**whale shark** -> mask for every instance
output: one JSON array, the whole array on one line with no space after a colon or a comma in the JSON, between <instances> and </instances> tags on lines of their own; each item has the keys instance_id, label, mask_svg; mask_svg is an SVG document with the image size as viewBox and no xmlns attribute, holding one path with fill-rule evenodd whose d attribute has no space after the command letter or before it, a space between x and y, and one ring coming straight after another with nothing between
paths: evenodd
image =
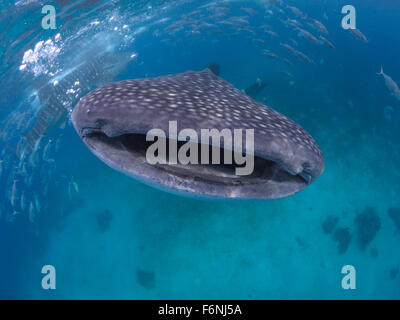
<instances>
[{"instance_id":1,"label":"whale shark","mask_svg":"<svg viewBox=\"0 0 400 320\"><path fill-rule=\"evenodd\" d=\"M173 193L201 198L266 199L282 198L303 190L321 175L325 167L323 154L314 139L299 125L290 119L269 107L256 101L206 68L202 71L190 71L151 78L133 79L110 83L93 90L83 97L75 107L71 115L71 120L76 131L91 152L110 167L154 187ZM202 128L222 129L254 129L254 169L251 174L242 176L234 175L236 164L151 164L146 159L146 153L149 143L146 139L146 133L155 128L168 132L169 121L177 121L182 128L191 128L199 134ZM167 135L166 139L175 140L177 136ZM223 143L219 148L224 149Z\"/></svg>"}]
</instances>

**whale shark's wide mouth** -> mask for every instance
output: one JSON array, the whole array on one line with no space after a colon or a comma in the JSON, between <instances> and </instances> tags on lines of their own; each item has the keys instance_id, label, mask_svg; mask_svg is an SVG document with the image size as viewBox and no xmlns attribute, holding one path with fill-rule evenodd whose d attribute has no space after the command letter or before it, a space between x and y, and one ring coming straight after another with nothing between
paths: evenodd
<instances>
[{"instance_id":1,"label":"whale shark's wide mouth","mask_svg":"<svg viewBox=\"0 0 400 320\"><path fill-rule=\"evenodd\" d=\"M251 174L245 175L236 175L236 169L245 165L236 163L232 150L232 164L224 164L223 160L227 150L209 145L209 152L210 158L208 164L201 164L200 156L202 145L197 143L199 159L197 164L183 164L178 161L176 164L168 164L169 144L169 138L166 139L167 153L166 164L150 164L145 157L148 147L154 142L146 141L146 135L141 133L124 133L110 137L100 130L94 129L85 129L81 131L83 140L96 155L113 168L153 185L166 189L172 189L179 192L190 193L196 196L229 198L280 198L295 193L306 187L309 182L304 176L304 172L300 174L291 174L278 163L260 155L254 156L254 168ZM217 148L220 154L221 164L212 164L212 148ZM187 141L177 141L178 149Z\"/></svg>"}]
</instances>

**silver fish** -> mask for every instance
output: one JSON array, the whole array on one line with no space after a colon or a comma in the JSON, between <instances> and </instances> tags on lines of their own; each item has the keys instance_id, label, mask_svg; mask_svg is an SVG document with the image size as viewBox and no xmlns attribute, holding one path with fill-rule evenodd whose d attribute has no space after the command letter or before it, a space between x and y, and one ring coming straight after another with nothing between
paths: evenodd
<instances>
[{"instance_id":1,"label":"silver fish","mask_svg":"<svg viewBox=\"0 0 400 320\"><path fill-rule=\"evenodd\" d=\"M62 137L61 135L59 136L58 137L55 144L55 152L58 152L60 147L61 141L61 137Z\"/></svg>"},{"instance_id":2,"label":"silver fish","mask_svg":"<svg viewBox=\"0 0 400 320\"><path fill-rule=\"evenodd\" d=\"M294 46L298 46L298 42L295 40L291 38L289 39Z\"/></svg>"},{"instance_id":3,"label":"silver fish","mask_svg":"<svg viewBox=\"0 0 400 320\"><path fill-rule=\"evenodd\" d=\"M281 22L283 23L287 26L289 26L294 29L301 28L303 24L299 21L294 19L289 19L289 18L286 20Z\"/></svg>"},{"instance_id":4,"label":"silver fish","mask_svg":"<svg viewBox=\"0 0 400 320\"><path fill-rule=\"evenodd\" d=\"M263 54L272 59L276 59L279 58L277 54L270 52L267 52L263 53Z\"/></svg>"},{"instance_id":5,"label":"silver fish","mask_svg":"<svg viewBox=\"0 0 400 320\"><path fill-rule=\"evenodd\" d=\"M257 15L258 13L255 9L251 8L240 7L242 8L240 9L251 15Z\"/></svg>"},{"instance_id":6,"label":"silver fish","mask_svg":"<svg viewBox=\"0 0 400 320\"><path fill-rule=\"evenodd\" d=\"M293 66L293 64L289 59L285 58L284 57L283 62L290 66Z\"/></svg>"},{"instance_id":7,"label":"silver fish","mask_svg":"<svg viewBox=\"0 0 400 320\"><path fill-rule=\"evenodd\" d=\"M287 44L281 43L281 46L284 47L289 50L292 54L301 59L309 63L313 63L313 61L306 55L300 51L295 49L289 45ZM287 62L285 60L286 64ZM288 63L288 64L292 64L290 63Z\"/></svg>"},{"instance_id":8,"label":"silver fish","mask_svg":"<svg viewBox=\"0 0 400 320\"><path fill-rule=\"evenodd\" d=\"M383 68L383 66L381 66L381 69L379 73L376 74L381 75L382 75L385 81L385 83L390 92L398 99L400 100L400 90L397 84L391 77L384 73Z\"/></svg>"},{"instance_id":9,"label":"silver fish","mask_svg":"<svg viewBox=\"0 0 400 320\"><path fill-rule=\"evenodd\" d=\"M29 209L28 218L31 223L33 223L35 219L35 209L33 204L32 201L31 201L29 205Z\"/></svg>"},{"instance_id":10,"label":"silver fish","mask_svg":"<svg viewBox=\"0 0 400 320\"><path fill-rule=\"evenodd\" d=\"M287 49L293 53L297 52L296 51L296 49L295 49L291 46L288 44L284 43L280 43L281 46Z\"/></svg>"},{"instance_id":11,"label":"silver fish","mask_svg":"<svg viewBox=\"0 0 400 320\"><path fill-rule=\"evenodd\" d=\"M289 78L293 79L294 77L290 72L286 71L280 71Z\"/></svg>"},{"instance_id":12,"label":"silver fish","mask_svg":"<svg viewBox=\"0 0 400 320\"><path fill-rule=\"evenodd\" d=\"M308 57L308 56L301 52L302 51L295 50L294 54L301 59L311 64L314 62Z\"/></svg>"},{"instance_id":13,"label":"silver fish","mask_svg":"<svg viewBox=\"0 0 400 320\"><path fill-rule=\"evenodd\" d=\"M52 139L49 139L48 143L45 146L43 150L42 159L45 161L50 158L49 157L50 150L52 143Z\"/></svg>"},{"instance_id":14,"label":"silver fish","mask_svg":"<svg viewBox=\"0 0 400 320\"><path fill-rule=\"evenodd\" d=\"M267 42L267 41L264 40L259 38L252 39L253 42L255 42L265 45L269 44Z\"/></svg>"},{"instance_id":15,"label":"silver fish","mask_svg":"<svg viewBox=\"0 0 400 320\"><path fill-rule=\"evenodd\" d=\"M304 37L310 41L315 44L320 44L319 40L316 37L306 30L299 28L298 27L299 35L299 36L303 36Z\"/></svg>"},{"instance_id":16,"label":"silver fish","mask_svg":"<svg viewBox=\"0 0 400 320\"><path fill-rule=\"evenodd\" d=\"M36 193L34 196L34 198L35 208L37 212L40 212L41 210L41 208L38 196L37 195Z\"/></svg>"},{"instance_id":17,"label":"silver fish","mask_svg":"<svg viewBox=\"0 0 400 320\"><path fill-rule=\"evenodd\" d=\"M336 47L327 39L321 35L319 36L320 38L326 46L334 50L336 50Z\"/></svg>"},{"instance_id":18,"label":"silver fish","mask_svg":"<svg viewBox=\"0 0 400 320\"><path fill-rule=\"evenodd\" d=\"M11 192L11 204L13 208L15 205L17 194L17 187L16 182L18 181L14 179Z\"/></svg>"},{"instance_id":19,"label":"silver fish","mask_svg":"<svg viewBox=\"0 0 400 320\"><path fill-rule=\"evenodd\" d=\"M264 32L268 34L273 37L278 37L278 34L270 30L265 30Z\"/></svg>"},{"instance_id":20,"label":"silver fish","mask_svg":"<svg viewBox=\"0 0 400 320\"><path fill-rule=\"evenodd\" d=\"M368 40L364 34L358 29L349 29L352 34L357 38L362 41L366 43L368 43Z\"/></svg>"},{"instance_id":21,"label":"silver fish","mask_svg":"<svg viewBox=\"0 0 400 320\"><path fill-rule=\"evenodd\" d=\"M73 187L75 192L78 193L79 193L79 189L78 185L73 179L72 177L71 179L71 184Z\"/></svg>"},{"instance_id":22,"label":"silver fish","mask_svg":"<svg viewBox=\"0 0 400 320\"><path fill-rule=\"evenodd\" d=\"M292 6L286 5L286 9L287 7L292 13L301 18L305 18L306 17L304 13L303 15L303 12L296 7Z\"/></svg>"},{"instance_id":23,"label":"silver fish","mask_svg":"<svg viewBox=\"0 0 400 320\"><path fill-rule=\"evenodd\" d=\"M21 205L20 203L21 207L21 210L24 211L25 211L26 205L26 200L24 192L22 192L21 197Z\"/></svg>"},{"instance_id":24,"label":"silver fish","mask_svg":"<svg viewBox=\"0 0 400 320\"><path fill-rule=\"evenodd\" d=\"M308 19L310 23L316 30L321 32L325 34L327 34L329 33L326 27L319 21L315 19L310 18Z\"/></svg>"}]
</instances>

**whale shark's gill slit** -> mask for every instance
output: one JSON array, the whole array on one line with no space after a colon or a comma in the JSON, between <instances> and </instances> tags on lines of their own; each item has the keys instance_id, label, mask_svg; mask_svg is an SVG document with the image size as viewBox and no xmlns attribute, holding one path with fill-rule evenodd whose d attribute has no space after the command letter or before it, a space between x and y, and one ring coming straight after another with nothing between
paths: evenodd
<instances>
[{"instance_id":1,"label":"whale shark's gill slit","mask_svg":"<svg viewBox=\"0 0 400 320\"><path fill-rule=\"evenodd\" d=\"M282 183L308 183L301 175L292 175L275 162L258 156L254 156L254 169L251 174L242 176L236 175L236 169L245 165L236 163L234 154L232 152L232 164L223 164L226 150L222 148L217 148L220 154L221 164L212 164L212 148L216 148L209 145L209 159L208 164L202 164L200 159L202 144L197 144L199 158L196 164L180 164L182 163L172 164L169 163L169 140L167 137L166 142L166 159L167 164L158 164L152 165L160 170L182 178L201 180L221 184L235 185L254 184L262 184L271 181ZM109 137L99 130L90 132L85 138L95 144L106 144L109 149L116 153L120 152L128 153L137 162L146 165L146 152L153 141L146 141L146 135L138 133L128 133L113 137ZM177 141L177 149L179 149L187 141Z\"/></svg>"}]
</instances>

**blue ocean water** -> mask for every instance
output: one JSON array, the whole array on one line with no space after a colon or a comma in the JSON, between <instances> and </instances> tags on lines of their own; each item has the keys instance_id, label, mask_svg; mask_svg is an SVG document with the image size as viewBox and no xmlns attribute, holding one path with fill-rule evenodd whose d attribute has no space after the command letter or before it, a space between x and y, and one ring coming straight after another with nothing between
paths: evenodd
<instances>
[{"instance_id":1,"label":"blue ocean water","mask_svg":"<svg viewBox=\"0 0 400 320\"><path fill-rule=\"evenodd\" d=\"M0 1L0 84L0 166L0 299L386 299L400 299L400 254L398 247L400 240L400 147L400 100L388 89L382 76L377 74L382 66L385 73L400 84L399 5L398 1L311 1L307 0L267 1L51 1ZM326 169L320 178L300 193L279 200L218 201L181 197L149 187L106 166L87 149L72 127L69 116L77 101L92 89L109 82L125 79L151 77L205 68L211 63L219 64L221 77L240 89L246 89L260 79L268 85L254 98L293 119L315 138L325 157ZM341 27L342 7L349 4L356 8L357 27L369 41L365 42ZM41 285L44 265L55 266L57 283L56 290L44 290ZM341 269L350 264L356 269L356 290L343 290ZM56 8L56 29L43 29L41 9L47 3ZM321 34L334 44L335 50L300 35L293 23L317 36ZM287 44L308 56L313 63L304 62L280 44ZM328 36L311 25L309 18L317 19L329 30ZM45 130L35 124L43 114L47 114ZM300 18L288 6L297 7L304 14ZM28 153L25 142L33 136L33 145ZM105 55L111 60L112 69L106 68ZM129 54L129 62L122 59L121 53ZM277 59L268 58L267 53L277 54ZM277 37L264 31L274 31Z\"/></svg>"}]
</instances>

